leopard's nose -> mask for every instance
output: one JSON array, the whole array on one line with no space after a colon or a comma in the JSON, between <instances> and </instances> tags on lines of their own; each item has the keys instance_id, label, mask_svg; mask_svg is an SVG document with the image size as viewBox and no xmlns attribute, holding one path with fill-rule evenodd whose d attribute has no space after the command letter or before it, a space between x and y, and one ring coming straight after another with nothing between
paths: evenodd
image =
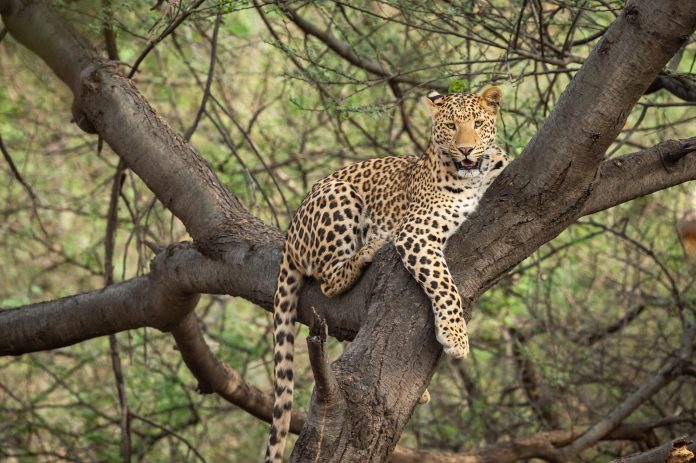
<instances>
[{"instance_id":1,"label":"leopard's nose","mask_svg":"<svg viewBox=\"0 0 696 463\"><path fill-rule=\"evenodd\" d=\"M467 147L462 146L458 147L459 152L466 157L472 153L473 149L473 147Z\"/></svg>"}]
</instances>

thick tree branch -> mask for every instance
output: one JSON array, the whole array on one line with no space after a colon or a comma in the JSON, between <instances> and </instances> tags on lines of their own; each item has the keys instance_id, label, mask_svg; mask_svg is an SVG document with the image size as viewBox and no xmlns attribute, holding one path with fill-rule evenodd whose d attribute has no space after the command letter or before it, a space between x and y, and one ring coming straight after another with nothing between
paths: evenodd
<instances>
[{"instance_id":1,"label":"thick tree branch","mask_svg":"<svg viewBox=\"0 0 696 463\"><path fill-rule=\"evenodd\" d=\"M121 75L116 66L100 59L91 45L49 5L41 2L14 0L1 0L0 7L4 23L14 38L39 55L69 87L74 94L73 111L75 120L89 131L96 131L147 185L164 205L182 221L200 249L213 250L218 244L231 238L246 239L252 227L258 239L277 241L281 236L247 212L243 205L220 183L207 162L200 157L191 146L158 115L137 90L131 81ZM88 127L80 122L86 119Z\"/></svg>"},{"instance_id":2,"label":"thick tree branch","mask_svg":"<svg viewBox=\"0 0 696 463\"><path fill-rule=\"evenodd\" d=\"M163 319L150 311L150 299L152 286L146 277L142 277L108 287L108 288L61 299L0 311L0 324L4 328L0 349L0 355L20 355L28 352L45 350L68 345L96 337L103 336L125 330L149 326Z\"/></svg>"},{"instance_id":3,"label":"thick tree branch","mask_svg":"<svg viewBox=\"0 0 696 463\"><path fill-rule=\"evenodd\" d=\"M148 326L167 331L178 323L181 318L194 309L199 299L198 294L180 289L186 285L166 274L177 272L177 261L173 258L170 266L162 265L167 256L161 255L159 260L155 260L152 271L149 275L114 284L103 289L51 301L34 304L12 309L0 310L0 325L2 333L0 337L0 355L15 355L67 346L89 339L119 332Z\"/></svg>"},{"instance_id":4,"label":"thick tree branch","mask_svg":"<svg viewBox=\"0 0 696 463\"><path fill-rule=\"evenodd\" d=\"M694 179L696 171L696 136L682 140L671 140L663 142L648 149L633 153L603 162L600 168L598 177L590 196L583 206L582 215L588 215L654 192L663 189Z\"/></svg>"},{"instance_id":5,"label":"thick tree branch","mask_svg":"<svg viewBox=\"0 0 696 463\"><path fill-rule=\"evenodd\" d=\"M696 3L686 4L677 0L657 3L644 0L630 2L602 38L568 86L544 124L519 157L501 175L483 198L477 212L450 240L446 255L463 297L470 302L475 299L510 269L542 244L553 238L581 215L600 180L598 174L603 155L621 129L632 107L665 64L692 33L696 24ZM601 204L590 208L597 210Z\"/></svg>"},{"instance_id":6,"label":"thick tree branch","mask_svg":"<svg viewBox=\"0 0 696 463\"><path fill-rule=\"evenodd\" d=\"M75 343L125 330L149 326L167 331L181 321L197 301L196 293L233 294L253 302L271 312L275 279L280 261L280 242L274 246L254 248L238 246L232 251L224 254L223 259L215 259L205 256L190 243L181 243L164 249L152 262L150 274L113 285L108 288L50 301L0 311L0 327L4 328L0 337L0 355L14 355L69 346ZM367 313L365 305L369 299L363 292L357 291L330 300L324 297L317 285L312 284L303 292L303 300L299 310L299 320L306 325L311 324L314 309L326 320L330 334L340 339L353 339ZM364 289L370 283L368 278L359 285Z\"/></svg>"}]
</instances>

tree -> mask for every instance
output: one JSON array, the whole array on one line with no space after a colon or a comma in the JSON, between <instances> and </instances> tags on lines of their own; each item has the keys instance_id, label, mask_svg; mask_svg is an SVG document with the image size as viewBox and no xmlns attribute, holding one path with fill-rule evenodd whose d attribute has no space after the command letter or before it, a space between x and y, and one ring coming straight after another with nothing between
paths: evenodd
<instances>
[{"instance_id":1,"label":"tree","mask_svg":"<svg viewBox=\"0 0 696 463\"><path fill-rule=\"evenodd\" d=\"M173 335L182 359L198 381L200 392L214 392L265 421L271 416L270 396L244 382L240 374L217 358L206 343L194 310L202 293L235 295L270 310L283 236L248 211L188 141L205 114L214 124L223 108L210 90L216 64L217 36L225 6L207 12L214 16L209 72L195 119L181 135L159 116L115 62L102 59L87 40L51 6L42 2L7 0L0 3L0 12L9 35L40 57L73 92L72 118L83 131L96 134L119 156L107 216L105 289L0 311L0 354L14 355L59 348L97 337L151 326ZM696 7L689 2L630 2L611 24L587 42L601 38L585 60L571 54L573 21L568 25L569 37L562 46L548 41L554 14L572 9L557 5L544 17L545 3L523 3L508 46L540 67L583 62L533 138L486 195L478 211L449 242L446 255L470 317L474 302L518 264L576 222L579 218L696 178L695 139L668 140L630 154L604 160L605 154L620 133L634 105L645 92L665 89L688 99L689 81L662 71L664 65L685 47L696 25ZM297 413L292 428L296 433L305 422L292 457L294 461L385 461L393 450L417 403L441 360L441 350L434 338L428 301L402 267L392 247L386 247L353 290L338 299L323 299L316 284L308 284L301 297L300 322L310 325L316 311L334 337L353 341L330 369L318 367L328 360L320 330L309 347L316 384L307 416ZM674 295L682 322L676 347L663 354L632 391L624 391L604 416L561 429L564 420L541 401L532 364L525 351L526 334L510 329L529 404L555 431L516 440L506 457L499 453L504 446L496 444L475 453L485 461L510 461L537 456L552 461L569 461L614 432L644 402L675 380L693 375L694 307L674 284ZM276 12L256 3L254 8L278 46L304 77L312 82L327 106L336 105L329 83L344 65L378 78L396 97L404 134L415 146L422 145L424 128L416 129L403 95L414 93L425 82L394 71L398 67L374 47L372 60L327 30L304 17L306 9L280 2ZM118 224L116 212L126 167L136 174L156 197L185 227L193 242L151 247L156 254L149 273L112 285L113 237ZM417 19L418 5L399 11L419 33L454 34L460 21L480 21L483 29L496 37L497 4L493 1L457 15L441 10L435 27ZM306 44L306 56L299 55L275 30L268 13L279 14L340 58L328 72L313 41ZM169 11L169 25L145 47L128 73L130 78L159 42L169 36L204 4L200 0L179 11ZM121 403L122 458L130 458L129 418L124 393ZM539 35L523 34L524 8L538 17ZM472 31L459 38L493 47L495 42ZM356 25L346 18L345 27L369 27L370 9L356 7L365 23ZM398 448L394 460L409 461L426 457ZM350 116L352 108L338 106L337 116L362 129ZM550 90L534 111L546 112L552 104ZM467 455L427 454L430 458L466 459ZM219 130L225 144L234 154L236 142ZM344 4L336 4L336 14L349 15ZM531 42L538 56L517 45ZM114 371L118 371L118 352L113 343ZM379 25L390 20L374 12ZM336 124L337 138L349 141ZM485 52L465 66L484 60ZM301 108L305 101L299 96L294 102ZM267 200L273 215L276 202ZM627 144L630 132L618 143Z\"/></svg>"}]
</instances>

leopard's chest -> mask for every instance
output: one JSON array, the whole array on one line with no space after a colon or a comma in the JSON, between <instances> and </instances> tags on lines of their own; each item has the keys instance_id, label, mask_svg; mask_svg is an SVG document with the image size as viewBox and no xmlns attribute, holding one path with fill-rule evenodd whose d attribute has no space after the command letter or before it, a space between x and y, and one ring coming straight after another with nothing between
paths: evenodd
<instances>
[{"instance_id":1,"label":"leopard's chest","mask_svg":"<svg viewBox=\"0 0 696 463\"><path fill-rule=\"evenodd\" d=\"M454 234L461 225L476 208L478 205L480 195L475 189L449 194L442 195L439 200L433 203L433 216L439 216L438 221L442 223L440 227L445 241Z\"/></svg>"}]
</instances>

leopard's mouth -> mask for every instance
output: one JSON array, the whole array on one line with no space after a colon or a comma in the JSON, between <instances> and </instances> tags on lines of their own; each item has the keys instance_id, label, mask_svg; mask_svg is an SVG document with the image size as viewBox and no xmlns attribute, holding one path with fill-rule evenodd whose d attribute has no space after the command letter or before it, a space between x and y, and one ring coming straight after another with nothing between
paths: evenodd
<instances>
[{"instance_id":1,"label":"leopard's mouth","mask_svg":"<svg viewBox=\"0 0 696 463\"><path fill-rule=\"evenodd\" d=\"M466 158L460 161L455 160L457 159L452 158L453 164L457 171L468 171L476 169L480 170L483 159L482 157L479 157L478 160L474 161L470 159Z\"/></svg>"}]
</instances>

